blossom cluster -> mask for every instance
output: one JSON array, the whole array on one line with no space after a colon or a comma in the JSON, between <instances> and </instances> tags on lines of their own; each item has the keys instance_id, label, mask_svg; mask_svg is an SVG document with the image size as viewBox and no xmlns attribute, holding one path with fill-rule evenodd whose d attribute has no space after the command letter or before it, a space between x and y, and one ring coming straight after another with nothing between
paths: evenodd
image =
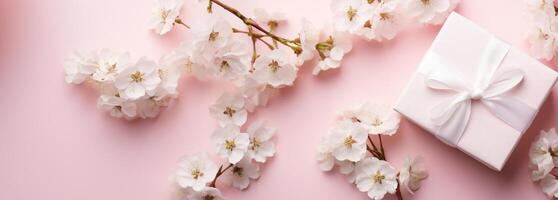
<instances>
[{"instance_id":1,"label":"blossom cluster","mask_svg":"<svg viewBox=\"0 0 558 200\"><path fill-rule=\"evenodd\" d=\"M532 181L539 181L540 186L545 194L550 198L558 198L558 182L557 178L558 166L558 135L555 129L551 129L548 131L541 131L541 133L535 142L531 146L529 151L530 165L533 170L532 175Z\"/></svg>"},{"instance_id":2,"label":"blossom cluster","mask_svg":"<svg viewBox=\"0 0 558 200\"><path fill-rule=\"evenodd\" d=\"M558 19L556 11L556 6L553 0L526 0L527 4L527 11L529 23L529 27L527 33L527 38L530 45L530 49L536 58L539 58L547 60L551 60L556 54L558 46Z\"/></svg>"},{"instance_id":3,"label":"blossom cluster","mask_svg":"<svg viewBox=\"0 0 558 200\"><path fill-rule=\"evenodd\" d=\"M67 81L73 83L80 83L87 80L92 80L100 86L102 95L99 99L99 107L111 111L113 116L132 119L138 117L146 118L156 116L161 106L166 106L169 100L176 97L176 85L183 69L190 74L201 79L211 76L222 78L231 82L239 88L234 95L244 98L245 106L248 111L252 111L258 106L266 104L270 96L276 93L277 89L293 85L300 67L318 54L319 60L312 71L315 76L321 71L340 67L344 55L352 50L352 35L359 35L371 40L379 41L392 39L402 27L410 21L428 24L440 24L457 5L458 0L335 0L330 4L333 15L332 25L323 30L319 30L308 20L302 20L300 30L295 39L288 39L274 34L275 30L287 23L283 13L269 13L263 9L254 9L255 19L247 17L235 9L217 0L199 1L208 4L208 15L199 17L198 24L191 27L179 16L184 0L157 0L152 12L148 27L160 35L168 33L176 24L191 29L193 37L191 41L183 43L179 48L164 57L156 64L145 59L140 59L137 64L121 63L113 65L116 61L128 62L128 54L114 55L110 59L101 54L98 61L96 55L76 53L70 56L66 65ZM235 28L223 17L212 14L213 5L218 5L240 19L247 27ZM155 69L135 69L142 65L153 65ZM160 73L158 78L151 71ZM116 76L122 77L116 82ZM169 80L164 79L168 74Z\"/></svg>"},{"instance_id":4,"label":"blossom cluster","mask_svg":"<svg viewBox=\"0 0 558 200\"><path fill-rule=\"evenodd\" d=\"M182 24L192 31L192 40L184 43L168 55L186 68L187 72L198 79L203 80L209 77L214 77L226 80L236 86L233 93L224 92L209 109L210 115L217 121L218 127L213 133L212 138L215 143L218 156L225 160L225 164L218 168L214 163L203 154L188 156L182 159L173 179L180 189L178 191L180 199L224 199L223 195L216 187L216 179L222 176L226 183L244 191L252 180L259 178L260 165L275 154L275 146L271 139L276 130L262 122L256 122L249 125L245 131L241 131L248 120L248 113L254 111L256 107L267 103L267 99L280 88L292 85L295 79L298 70L293 61L286 52L275 44L267 43L269 50L264 53L257 53L255 40L261 40L262 35L258 35L250 30L235 29L226 19L211 13L202 17L198 24L194 24L191 28L176 14L166 14L181 10L182 2L174 0L159 0L154 10L151 29L162 35L169 31L175 24ZM271 32L283 23L283 16L279 14L270 14L261 9L256 9L255 14L259 22L267 25Z\"/></svg>"},{"instance_id":5,"label":"blossom cluster","mask_svg":"<svg viewBox=\"0 0 558 200\"><path fill-rule=\"evenodd\" d=\"M373 104L366 102L354 106L339 113L339 118L333 128L327 136L323 138L318 149L318 153L317 157L321 169L325 171L330 171L336 166L338 166L340 173L347 175L350 182L355 184L360 191L366 192L371 199L383 199L386 194L397 194L398 199L403 199L400 190L400 186L404 187L411 193L419 189L421 181L427 177L427 173L423 167L423 159L419 156L415 158L406 160L403 166L398 173L393 166L387 161L384 146L383 148L382 136L391 136L395 134L399 126L400 116L387 106ZM379 144L372 139L372 136L377 136L379 140Z\"/></svg>"},{"instance_id":6,"label":"blossom cluster","mask_svg":"<svg viewBox=\"0 0 558 200\"><path fill-rule=\"evenodd\" d=\"M331 11L333 15L333 33L316 46L320 56L320 61L314 70L314 74L318 74L321 71L340 67L340 64L344 54L348 53L350 50L351 35L357 35L369 40L381 41L393 39L405 26L413 23L437 25L442 23L453 10L457 7L459 0L332 0L331 6ZM342 47L337 50L331 47Z\"/></svg>"},{"instance_id":7,"label":"blossom cluster","mask_svg":"<svg viewBox=\"0 0 558 200\"><path fill-rule=\"evenodd\" d=\"M146 58L140 58L137 62L132 62L128 53L121 53L105 49L97 52L75 52L66 59L64 66L66 75L65 78L66 82L73 84L78 84L87 83L98 89L100 93L98 100L98 107L109 112L114 117L130 119L139 118L152 118L158 115L161 107L166 107L170 101L178 95L177 88L178 82L183 70L180 66L176 65L173 60L163 58L157 63Z\"/></svg>"},{"instance_id":8,"label":"blossom cluster","mask_svg":"<svg viewBox=\"0 0 558 200\"><path fill-rule=\"evenodd\" d=\"M223 105L223 109L233 109L224 105L237 101L237 107L231 111L244 115L244 122L246 117L246 110L253 111L257 106L266 104L269 97L279 88L293 85L297 75L298 69L295 64L295 58L284 49L279 48L279 46L263 39L264 35L256 33L249 26L249 30L234 27L222 17L211 13L201 17L200 21L191 28L192 36L192 41L184 43L170 55L181 61L187 72L199 79L203 80L209 77L217 77L231 82L237 87L234 94L225 94L219 99L217 104ZM168 15L180 9L182 2L178 0L160 0L156 5L152 17L151 29L162 35L168 32L174 25L179 24L185 25L178 15ZM266 24L270 32L276 29L286 21L282 13L270 13L262 9L257 9L253 12L256 16L254 23ZM256 40L263 43L270 49L264 52L256 47ZM212 108L211 112L222 124L225 119L213 112L221 112L217 108ZM237 121L237 125L243 124Z\"/></svg>"},{"instance_id":9,"label":"blossom cluster","mask_svg":"<svg viewBox=\"0 0 558 200\"><path fill-rule=\"evenodd\" d=\"M260 178L260 165L264 163L275 154L275 145L272 141L272 137L276 130L265 123L265 122L260 121L250 124L244 133L239 127L232 123L227 124L219 128L213 133L212 138L215 142L218 156L225 159L225 163L218 168L216 164L205 154L197 154L183 157L180 161L178 169L173 176L173 180L179 188L177 191L177 199L200 200L210 199L217 200L221 200L225 198L216 187L216 182L219 177L223 177L224 182L238 189L243 190L248 188L250 181Z\"/></svg>"}]
</instances>

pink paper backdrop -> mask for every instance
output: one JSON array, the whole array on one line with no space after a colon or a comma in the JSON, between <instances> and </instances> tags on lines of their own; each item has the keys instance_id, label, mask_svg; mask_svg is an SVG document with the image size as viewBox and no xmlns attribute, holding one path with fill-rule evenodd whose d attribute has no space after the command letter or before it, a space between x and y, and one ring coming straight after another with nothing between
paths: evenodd
<instances>
[{"instance_id":1,"label":"pink paper backdrop","mask_svg":"<svg viewBox=\"0 0 558 200\"><path fill-rule=\"evenodd\" d=\"M62 64L64 57L74 50L92 50L106 47L117 50L130 51L135 58L145 55L154 58L170 51L180 42L189 38L188 31L176 29L162 38L145 29L153 0L0 0L0 111L0 199L12 200L35 199L78 199L82 200L113 199L170 199L172 188L166 178L175 170L177 159L182 155L205 151L214 154L214 148L209 136L217 125L209 115L208 108L222 92L231 89L218 80L199 81L189 77L180 82L180 98L155 120L133 121L117 120L96 109L96 93L85 87L68 85L64 81ZM250 119L266 119L277 127L277 156L265 165L260 181L253 183L246 192L224 187L223 192L230 199L367 199L366 194L359 192L341 174L320 172L315 160L315 150L321 136L325 134L334 120L335 111L356 101L367 100L393 104L440 27L411 27L399 35L395 40L382 43L355 40L353 52L345 58L343 69L327 72L317 77L311 76L311 64L303 66L295 86L281 91L281 95L273 99L268 107L260 109ZM528 148L540 130L558 127L558 87L554 87L553 92L502 172L493 171L458 151L446 146L424 131L403 119L398 135L386 140L388 158L398 168L406 156L421 154L426 158L430 176L416 195L403 194L408 199L545 199L537 184L531 183L528 166ZM526 49L524 34L526 27L522 1L492 0L463 0L457 11L514 45ZM329 18L329 1L317 0L279 1L269 0L224 0L246 13L259 6L286 12L293 23L282 32L292 34L300 18L305 17L319 25ZM194 0L186 0L182 15L191 25L205 8Z\"/></svg>"}]
</instances>

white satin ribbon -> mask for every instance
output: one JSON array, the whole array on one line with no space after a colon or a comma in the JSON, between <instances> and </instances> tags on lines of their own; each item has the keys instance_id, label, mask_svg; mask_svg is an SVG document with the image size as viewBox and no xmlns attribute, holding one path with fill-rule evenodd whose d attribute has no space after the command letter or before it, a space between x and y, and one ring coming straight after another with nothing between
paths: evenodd
<instances>
[{"instance_id":1,"label":"white satin ribbon","mask_svg":"<svg viewBox=\"0 0 558 200\"><path fill-rule=\"evenodd\" d=\"M447 90L457 92L454 96L441 102L433 107L431 111L431 118L434 124L440 127L435 135L446 143L452 146L456 146L463 134L467 126L471 113L472 101L480 101L498 118L523 134L537 110L528 105L512 97L504 95L509 91L519 85L523 79L524 72L518 69L514 69L496 73L502 61L509 50L509 45L494 37L484 50L478 70L476 74L477 78L474 82L468 82L462 81L457 73L447 71L449 64L445 62L444 58L432 51L427 56L423 64L429 65L432 70L426 74L425 83L427 87L438 90Z\"/></svg>"}]
</instances>

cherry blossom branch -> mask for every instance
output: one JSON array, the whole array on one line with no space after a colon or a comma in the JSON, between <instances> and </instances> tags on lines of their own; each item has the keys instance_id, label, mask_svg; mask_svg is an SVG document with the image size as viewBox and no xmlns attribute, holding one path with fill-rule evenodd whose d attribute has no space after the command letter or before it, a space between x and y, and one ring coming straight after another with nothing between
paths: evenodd
<instances>
[{"instance_id":1,"label":"cherry blossom branch","mask_svg":"<svg viewBox=\"0 0 558 200\"><path fill-rule=\"evenodd\" d=\"M256 59L257 61L258 56L256 44L257 38L253 36L253 34L252 27L248 27L249 31L249 32L252 36L251 35L252 47L252 54L251 65L252 63L251 69L253 69ZM267 44L263 39L259 39L265 44ZM269 48L269 45L268 46Z\"/></svg>"},{"instance_id":2,"label":"cherry blossom branch","mask_svg":"<svg viewBox=\"0 0 558 200\"><path fill-rule=\"evenodd\" d=\"M233 32L236 33L242 33L247 35L252 38L252 40L256 39L256 40L260 41L265 44L268 48L272 50L275 49L273 45L268 42L264 40L263 41L263 37L265 37L268 35L264 35L256 33L253 32L252 27L249 27L249 31L244 31L234 28L233 27Z\"/></svg>"},{"instance_id":3,"label":"cherry blossom branch","mask_svg":"<svg viewBox=\"0 0 558 200\"><path fill-rule=\"evenodd\" d=\"M233 166L233 164L229 164L226 168L223 169L223 165L220 166L218 172L217 172L215 177L210 184L209 187L216 187L216 182L218 178L222 175L229 169Z\"/></svg>"},{"instance_id":4,"label":"cherry blossom branch","mask_svg":"<svg viewBox=\"0 0 558 200\"><path fill-rule=\"evenodd\" d=\"M191 29L189 25L185 24L180 18L176 18L175 21L176 24L179 24L187 28L187 29Z\"/></svg>"},{"instance_id":5,"label":"cherry blossom branch","mask_svg":"<svg viewBox=\"0 0 558 200\"><path fill-rule=\"evenodd\" d=\"M398 185L396 189L396 195L399 200L403 200L403 197L401 191L401 185ZM399 177L400 173L396 173L398 174L396 175L397 179L396 179L399 184L400 182Z\"/></svg>"},{"instance_id":6,"label":"cherry blossom branch","mask_svg":"<svg viewBox=\"0 0 558 200\"><path fill-rule=\"evenodd\" d=\"M380 142L380 148L378 149L375 145L373 141L370 136L369 134L368 139L368 140L372 146L372 148L369 148L371 147L367 145L367 150L374 156L381 160L387 161L387 160L384 147L383 148L383 143L382 139L381 134L378 134L379 144ZM400 189L400 185L398 185L396 189L396 195L399 200L403 200L402 194ZM396 177L399 177L399 173L398 173ZM399 183L399 178L397 178L397 179Z\"/></svg>"},{"instance_id":7,"label":"cherry blossom branch","mask_svg":"<svg viewBox=\"0 0 558 200\"><path fill-rule=\"evenodd\" d=\"M384 160L386 160L385 150L384 149L382 139L381 134L378 134L378 136L380 144L380 150Z\"/></svg>"},{"instance_id":8,"label":"cherry blossom branch","mask_svg":"<svg viewBox=\"0 0 558 200\"><path fill-rule=\"evenodd\" d=\"M252 19L247 17L240 12L234 8L227 5L218 0L209 0L210 3L208 7L208 10L212 9L211 8L212 3L214 3L218 5L227 11L239 18L242 22L248 26L250 26L260 31L264 34L272 38L273 40L278 42L292 49L297 55L301 53L302 51L300 43L295 41L296 40L291 40L278 36L263 28Z\"/></svg>"},{"instance_id":9,"label":"cherry blossom branch","mask_svg":"<svg viewBox=\"0 0 558 200\"><path fill-rule=\"evenodd\" d=\"M367 145L367 150L374 156L381 160L386 160L385 155L383 148L383 145L381 145L381 149L378 149L376 145L374 143L370 136L368 136L368 140L372 146L372 148L369 148L371 147Z\"/></svg>"}]
</instances>

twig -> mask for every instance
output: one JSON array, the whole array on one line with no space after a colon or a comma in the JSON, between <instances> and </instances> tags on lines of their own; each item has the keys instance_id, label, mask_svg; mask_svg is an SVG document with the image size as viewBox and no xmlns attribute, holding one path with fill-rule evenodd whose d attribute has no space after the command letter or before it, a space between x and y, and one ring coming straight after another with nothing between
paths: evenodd
<instances>
[{"instance_id":1,"label":"twig","mask_svg":"<svg viewBox=\"0 0 558 200\"><path fill-rule=\"evenodd\" d=\"M274 50L275 48L268 42L263 39L263 37L266 37L266 35L258 34L259 33L254 33L252 27L250 26L248 26L249 31L244 31L234 28L233 29L233 33L242 33L247 35L253 39L251 40L257 40L265 44L269 49ZM255 45L255 44L256 43L252 44Z\"/></svg>"},{"instance_id":2,"label":"twig","mask_svg":"<svg viewBox=\"0 0 558 200\"><path fill-rule=\"evenodd\" d=\"M369 141L373 148L374 152L376 152L377 158L381 160L386 160L385 153L382 141L380 136L380 148L377 147L374 143L369 134L368 138L368 142Z\"/></svg>"},{"instance_id":3,"label":"twig","mask_svg":"<svg viewBox=\"0 0 558 200\"><path fill-rule=\"evenodd\" d=\"M374 150L377 150L377 148L371 138L369 134L368 136L368 140L371 144L372 145Z\"/></svg>"},{"instance_id":4,"label":"twig","mask_svg":"<svg viewBox=\"0 0 558 200\"><path fill-rule=\"evenodd\" d=\"M219 177L225 172L233 166L233 164L229 164L226 168L223 169L223 165L220 166L218 171L215 177L212 182L211 182L209 186L211 187L215 187L216 186L216 182Z\"/></svg>"},{"instance_id":5,"label":"twig","mask_svg":"<svg viewBox=\"0 0 558 200\"><path fill-rule=\"evenodd\" d=\"M379 159L381 159L381 154L380 156L379 152L376 151L369 147L371 146L367 145L367 147L366 145L367 149L372 155L373 156Z\"/></svg>"},{"instance_id":6,"label":"twig","mask_svg":"<svg viewBox=\"0 0 558 200\"><path fill-rule=\"evenodd\" d=\"M401 189L401 184L398 184L397 188L396 189L396 195L398 199L399 200L403 200L403 197L401 191L400 187ZM396 177L399 177L399 173L397 173ZM397 178L397 182L399 182L399 178Z\"/></svg>"},{"instance_id":7,"label":"twig","mask_svg":"<svg viewBox=\"0 0 558 200\"><path fill-rule=\"evenodd\" d=\"M183 22L180 18L176 18L175 21L176 24L178 24L182 25L187 28L190 29L190 26L189 26Z\"/></svg>"},{"instance_id":8,"label":"twig","mask_svg":"<svg viewBox=\"0 0 558 200\"><path fill-rule=\"evenodd\" d=\"M258 56L257 52L256 43L257 39L253 34L252 27L248 27L249 33L251 37L252 45L252 50L253 50L251 62L252 66L250 67L255 67L253 66Z\"/></svg>"},{"instance_id":9,"label":"twig","mask_svg":"<svg viewBox=\"0 0 558 200\"><path fill-rule=\"evenodd\" d=\"M385 161L386 159L385 151L384 149L382 139L381 134L378 134L378 136L380 144L380 150L384 159Z\"/></svg>"},{"instance_id":10,"label":"twig","mask_svg":"<svg viewBox=\"0 0 558 200\"><path fill-rule=\"evenodd\" d=\"M254 27L256 29L260 31L264 34L270 37L274 40L286 46L291 48L295 53L296 54L300 54L302 51L300 44L293 40L289 40L282 37L278 36L263 28L259 25L253 20L252 19L245 16L237 10L225 4L218 0L209 0L209 1L218 5L224 9L237 17L241 20L248 26Z\"/></svg>"}]
</instances>

